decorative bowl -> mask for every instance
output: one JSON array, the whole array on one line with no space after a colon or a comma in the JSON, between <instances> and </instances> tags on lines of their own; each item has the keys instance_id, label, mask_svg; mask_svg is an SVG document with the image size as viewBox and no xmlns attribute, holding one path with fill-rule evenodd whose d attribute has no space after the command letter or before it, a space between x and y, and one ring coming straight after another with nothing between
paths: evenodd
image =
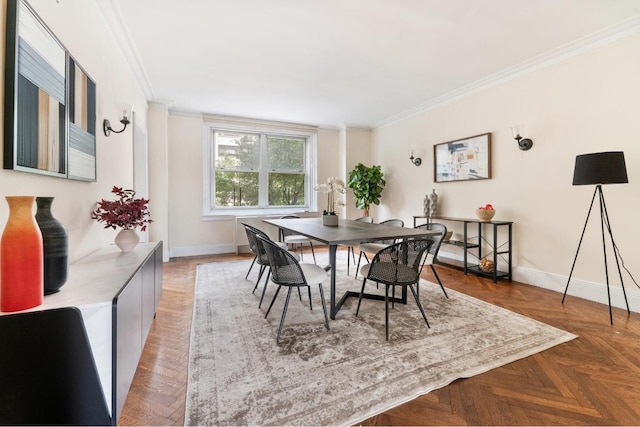
<instances>
[{"instance_id":1,"label":"decorative bowl","mask_svg":"<svg viewBox=\"0 0 640 427\"><path fill-rule=\"evenodd\" d=\"M476 214L478 218L482 221L490 221L493 217L495 214L495 209L476 209Z\"/></svg>"}]
</instances>

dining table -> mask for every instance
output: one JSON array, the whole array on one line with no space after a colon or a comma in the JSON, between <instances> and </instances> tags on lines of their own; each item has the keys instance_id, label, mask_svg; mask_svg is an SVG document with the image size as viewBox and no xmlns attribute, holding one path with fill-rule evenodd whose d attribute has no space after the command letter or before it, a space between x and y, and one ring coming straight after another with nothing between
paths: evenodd
<instances>
[{"instance_id":1,"label":"dining table","mask_svg":"<svg viewBox=\"0 0 640 427\"><path fill-rule=\"evenodd\" d=\"M339 301L336 301L336 253L339 245L356 245L360 243L384 240L398 240L414 238L423 238L435 235L440 232L418 228L413 228L393 226L343 219L339 219L338 226L329 226L323 225L322 217L307 218L267 219L262 220L281 229L285 229L310 238L321 243L328 245L329 251L329 263L328 267L330 278L330 316L333 321L336 315L348 297L359 297L360 293L355 291L346 291ZM384 295L364 293L362 298L384 300ZM403 287L402 297L393 301L407 304L407 289Z\"/></svg>"}]
</instances>

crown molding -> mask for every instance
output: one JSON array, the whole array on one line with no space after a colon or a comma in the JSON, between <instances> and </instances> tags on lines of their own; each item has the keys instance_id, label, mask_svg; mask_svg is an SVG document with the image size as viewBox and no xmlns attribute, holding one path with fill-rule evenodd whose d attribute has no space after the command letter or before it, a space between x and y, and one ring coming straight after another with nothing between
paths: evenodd
<instances>
[{"instance_id":1,"label":"crown molding","mask_svg":"<svg viewBox=\"0 0 640 427\"><path fill-rule=\"evenodd\" d=\"M137 51L134 44L131 42L132 38L128 28L125 23L117 0L95 0L118 46L142 90L147 100L154 100L155 96L154 91L143 64Z\"/></svg>"},{"instance_id":2,"label":"crown molding","mask_svg":"<svg viewBox=\"0 0 640 427\"><path fill-rule=\"evenodd\" d=\"M640 14L593 34L561 46L546 53L530 59L454 90L415 107L392 116L377 123L375 128L381 128L423 112L433 109L475 93L566 60L570 58L640 33Z\"/></svg>"}]
</instances>

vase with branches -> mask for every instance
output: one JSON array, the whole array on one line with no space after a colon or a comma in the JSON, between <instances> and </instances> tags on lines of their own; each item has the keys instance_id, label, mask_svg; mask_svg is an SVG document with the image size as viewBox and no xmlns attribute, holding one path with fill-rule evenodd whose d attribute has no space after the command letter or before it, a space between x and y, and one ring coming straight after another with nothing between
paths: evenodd
<instances>
[{"instance_id":1,"label":"vase with branches","mask_svg":"<svg viewBox=\"0 0 640 427\"><path fill-rule=\"evenodd\" d=\"M105 224L104 228L121 229L115 240L116 245L124 252L132 250L138 243L139 237L134 230L139 227L141 231L145 231L148 224L152 222L148 206L149 200L135 197L136 193L134 190L126 189L114 186L111 192L117 196L117 200L107 200L103 199L97 203L98 207L91 212L91 218Z\"/></svg>"}]
</instances>

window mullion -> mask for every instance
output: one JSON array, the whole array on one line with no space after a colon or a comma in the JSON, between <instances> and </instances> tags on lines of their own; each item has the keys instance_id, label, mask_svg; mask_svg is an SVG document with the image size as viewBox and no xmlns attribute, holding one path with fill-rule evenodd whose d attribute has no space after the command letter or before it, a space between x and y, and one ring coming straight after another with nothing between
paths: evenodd
<instances>
[{"instance_id":1,"label":"window mullion","mask_svg":"<svg viewBox=\"0 0 640 427\"><path fill-rule=\"evenodd\" d=\"M260 134L259 177L259 206L264 208L268 206L268 176L269 178L268 169L267 142L267 136L264 134Z\"/></svg>"}]
</instances>

